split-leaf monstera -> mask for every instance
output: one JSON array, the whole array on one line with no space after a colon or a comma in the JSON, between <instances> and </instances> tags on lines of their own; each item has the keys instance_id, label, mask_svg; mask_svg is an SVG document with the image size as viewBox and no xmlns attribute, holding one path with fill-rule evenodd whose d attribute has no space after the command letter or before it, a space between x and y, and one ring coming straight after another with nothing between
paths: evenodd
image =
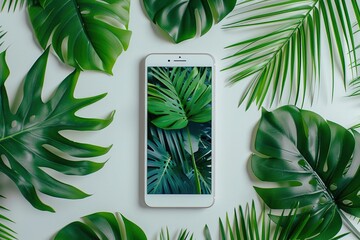
<instances>
[{"instance_id":1,"label":"split-leaf monstera","mask_svg":"<svg viewBox=\"0 0 360 240\"><path fill-rule=\"evenodd\" d=\"M87 0L41 0L37 1L29 1L28 11L34 32L42 48L47 48L48 44L51 43L56 53L63 62L71 66L84 70L97 70L112 73L113 66L117 58L123 50L127 49L130 41L131 33L128 29L130 4L130 0L103 0L99 1Z\"/></svg>"},{"instance_id":2,"label":"split-leaf monstera","mask_svg":"<svg viewBox=\"0 0 360 240\"><path fill-rule=\"evenodd\" d=\"M170 69L158 67L160 68L153 68L149 74L150 82L152 77L163 85L148 83L148 111L157 117L151 121L156 126L163 129L181 129L187 126L189 121L203 123L211 120L211 106L212 94L210 82L206 82L211 74L211 69L207 68L204 68L200 71L196 66L189 73L189 69L175 68Z\"/></svg>"},{"instance_id":3,"label":"split-leaf monstera","mask_svg":"<svg viewBox=\"0 0 360 240\"><path fill-rule=\"evenodd\" d=\"M114 214L106 212L99 212L86 216L82 217L83 222L77 221L69 224L59 231L53 240L107 240L111 239L118 240L147 240L146 236L142 229L119 213Z\"/></svg>"},{"instance_id":4,"label":"split-leaf monstera","mask_svg":"<svg viewBox=\"0 0 360 240\"><path fill-rule=\"evenodd\" d=\"M263 111L256 135L255 142L256 153L251 158L251 167L256 177L263 181L275 183L279 186L265 188L256 186L256 191L269 207L275 209L291 209L298 203L300 210L298 215L299 219L310 212L311 217L301 236L307 238L321 233L322 239L328 239L335 235L340 229L342 224L341 218L346 221L343 211L355 217L360 217L360 200L359 196L360 188L360 134L353 130L346 129L330 121L326 121L318 115L312 112L299 109L293 106L284 106L272 112ZM356 235L357 230L352 229Z\"/></svg>"},{"instance_id":5,"label":"split-leaf monstera","mask_svg":"<svg viewBox=\"0 0 360 240\"><path fill-rule=\"evenodd\" d=\"M27 73L24 81L23 96L19 106L14 113L10 109L8 95L5 86L5 82L10 72L5 60L5 52L0 54L0 82L1 86L0 99L0 171L8 176L17 186L25 198L36 208L41 210L54 211L51 207L43 203L38 196L38 192L51 196L72 199L87 198L87 194L72 186L59 181L52 177L46 170L50 169L68 175L84 175L92 173L100 169L104 163L90 162L88 158L102 156L109 151L110 147L101 147L72 141L63 136L60 132L64 130L89 131L102 129L110 124L113 118L113 112L107 119L100 119L82 118L75 115L77 111L103 98L107 94L81 99L74 98L74 91L80 71L75 71L62 82L48 101L44 103L41 96L49 50L46 50Z\"/></svg>"},{"instance_id":6,"label":"split-leaf monstera","mask_svg":"<svg viewBox=\"0 0 360 240\"><path fill-rule=\"evenodd\" d=\"M219 22L232 11L236 4L236 0L207 0L205 1L197 0L143 0L145 9L150 19L168 34L176 43L193 38L198 34L203 35L209 31L213 24Z\"/></svg>"}]
</instances>

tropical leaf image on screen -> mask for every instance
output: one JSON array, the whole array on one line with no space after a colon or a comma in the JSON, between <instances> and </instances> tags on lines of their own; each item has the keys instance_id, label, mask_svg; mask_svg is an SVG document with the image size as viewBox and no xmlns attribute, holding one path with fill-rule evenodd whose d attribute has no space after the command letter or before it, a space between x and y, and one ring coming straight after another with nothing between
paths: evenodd
<instances>
[{"instance_id":1,"label":"tropical leaf image on screen","mask_svg":"<svg viewBox=\"0 0 360 240\"><path fill-rule=\"evenodd\" d=\"M211 156L212 150L211 137L211 103L212 99L211 82L211 68L203 67L184 67L180 68L174 67L169 68L151 67L148 72L148 116L147 173L148 193L159 194L211 194Z\"/></svg>"}]
</instances>

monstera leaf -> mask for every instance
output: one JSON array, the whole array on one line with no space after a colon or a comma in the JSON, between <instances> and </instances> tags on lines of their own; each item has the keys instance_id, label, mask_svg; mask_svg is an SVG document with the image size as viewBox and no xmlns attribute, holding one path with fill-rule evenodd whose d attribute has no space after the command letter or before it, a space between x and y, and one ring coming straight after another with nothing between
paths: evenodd
<instances>
[{"instance_id":1,"label":"monstera leaf","mask_svg":"<svg viewBox=\"0 0 360 240\"><path fill-rule=\"evenodd\" d=\"M111 239L118 240L125 239L132 240L147 240L146 236L141 228L126 218L122 215L118 213L114 214L106 212L99 212L86 216L82 217L83 222L77 221L69 224L59 231L53 240L107 240Z\"/></svg>"},{"instance_id":2,"label":"monstera leaf","mask_svg":"<svg viewBox=\"0 0 360 240\"><path fill-rule=\"evenodd\" d=\"M346 129L330 121L326 121L317 114L291 106L284 106L272 112L263 112L255 138L255 147L256 153L251 158L251 165L253 172L260 180L277 184L276 186L266 188L255 187L256 191L269 207L275 209L289 209L298 203L300 208L299 215L311 213L311 217L301 236L307 239L313 236L308 233L323 234L321 239L328 239L336 234L340 229L342 224L341 217L347 222L343 212L360 218L360 200L359 196L360 188L360 134L355 131ZM358 232L354 231L359 238Z\"/></svg>"},{"instance_id":3,"label":"monstera leaf","mask_svg":"<svg viewBox=\"0 0 360 240\"><path fill-rule=\"evenodd\" d=\"M148 96L148 111L157 116L151 122L158 127L164 129L181 129L187 126L189 121L200 123L211 121L211 104L212 96L211 85L205 81L211 76L211 69L203 68L200 69L195 67L191 70L190 68L175 68L170 69L164 68L152 68L149 73Z\"/></svg>"},{"instance_id":4,"label":"monstera leaf","mask_svg":"<svg viewBox=\"0 0 360 240\"><path fill-rule=\"evenodd\" d=\"M213 24L219 22L232 11L236 4L236 0L206 0L204 1L198 0L144 0L144 7L150 19L170 36L176 43L193 38L197 35L203 35L209 31Z\"/></svg>"},{"instance_id":5,"label":"monstera leaf","mask_svg":"<svg viewBox=\"0 0 360 240\"><path fill-rule=\"evenodd\" d=\"M1 85L0 102L0 153L1 157L0 166L0 171L7 175L17 186L25 198L36 208L42 210L53 211L53 209L41 201L38 196L38 192L55 197L74 199L87 197L87 194L72 186L59 181L52 177L48 169L68 175L84 175L92 173L100 169L104 164L88 161L88 158L100 156L108 152L111 147L102 147L71 141L59 132L66 130L85 131L98 130L107 126L112 122L113 114L105 119L96 119L82 118L75 115L77 111L103 98L105 94L89 98L77 99L73 96L79 74L76 70L66 78L59 86L53 95L45 104L41 98L48 53L47 49L44 54L38 59L25 77L23 92L23 97L18 108L12 113L5 85L5 81L10 73L5 61L5 53L0 54L0 81Z\"/></svg>"},{"instance_id":6,"label":"monstera leaf","mask_svg":"<svg viewBox=\"0 0 360 240\"><path fill-rule=\"evenodd\" d=\"M45 49L51 43L56 53L63 62L71 66L84 70L98 70L110 73L117 58L123 50L127 50L130 39L131 33L128 29L129 17L130 0L103 0L99 1L87 0L40 0L29 4L28 10L31 22L36 36L40 44Z\"/></svg>"}]
</instances>

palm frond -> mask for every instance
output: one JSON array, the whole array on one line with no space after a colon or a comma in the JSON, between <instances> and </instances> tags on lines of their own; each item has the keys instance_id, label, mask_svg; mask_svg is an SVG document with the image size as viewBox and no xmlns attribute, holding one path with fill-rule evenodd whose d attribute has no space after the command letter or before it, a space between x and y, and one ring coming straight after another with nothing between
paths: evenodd
<instances>
[{"instance_id":1,"label":"palm frond","mask_svg":"<svg viewBox=\"0 0 360 240\"><path fill-rule=\"evenodd\" d=\"M351 91L350 96L356 96L360 95L360 58L358 58L356 62L355 60L351 65L351 68L352 66L354 72L356 72L356 76L350 83ZM355 25L354 27L354 31L356 39L357 45L354 50L356 53L358 57L360 53L360 25ZM360 124L357 126L358 128L360 125Z\"/></svg>"},{"instance_id":2,"label":"palm frond","mask_svg":"<svg viewBox=\"0 0 360 240\"><path fill-rule=\"evenodd\" d=\"M2 27L1 25L0 27L0 46L4 45L3 44L2 38L5 36L6 32L1 29Z\"/></svg>"},{"instance_id":3,"label":"palm frond","mask_svg":"<svg viewBox=\"0 0 360 240\"><path fill-rule=\"evenodd\" d=\"M16 7L22 8L27 2L27 0L4 0L2 6L1 5L1 10L4 10L6 7L7 5L7 11L10 11L12 7L13 11L14 11L18 8ZM36 0L31 0L34 1Z\"/></svg>"},{"instance_id":4,"label":"palm frond","mask_svg":"<svg viewBox=\"0 0 360 240\"><path fill-rule=\"evenodd\" d=\"M205 225L204 230L204 234L205 240L212 240L212 239L209 227L207 226L209 225Z\"/></svg>"},{"instance_id":5,"label":"palm frond","mask_svg":"<svg viewBox=\"0 0 360 240\"><path fill-rule=\"evenodd\" d=\"M332 76L332 95L334 91L334 73L336 65L340 63L343 82L346 89L347 81L347 62L357 62L352 25L353 20L350 12L352 8L355 13L356 19L359 23L359 7L355 0L352 5L345 1L314 0L304 1L273 0L263 1L249 0L238 3L236 12L230 19L235 19L224 28L243 31L249 28L261 28L263 34L228 46L234 53L228 56L229 65L224 70L234 70L229 80L231 84L241 81L246 78L252 76L251 80L240 100L239 106L248 98L246 107L249 108L252 103L256 103L260 107L271 92L270 103L271 106L277 97L279 101L283 98L285 88L289 89L288 102L298 103L302 98L302 105L307 95L313 98L315 94L315 90L319 88L320 84L322 65L329 67L322 59L324 54L329 54ZM321 43L324 34L327 42L327 53Z\"/></svg>"},{"instance_id":6,"label":"palm frond","mask_svg":"<svg viewBox=\"0 0 360 240\"><path fill-rule=\"evenodd\" d=\"M0 214L0 239L13 240L18 239L15 237L16 233L17 232L13 231L9 226L8 228L8 223L12 223L14 222L1 213ZM0 210L3 211L9 211L8 209L2 206L0 206ZM3 199L4 197L0 195L0 198Z\"/></svg>"},{"instance_id":7,"label":"palm frond","mask_svg":"<svg viewBox=\"0 0 360 240\"><path fill-rule=\"evenodd\" d=\"M256 210L254 202L253 201L250 207L247 203L245 211L240 205L237 212L234 208L234 218L231 224L229 216L227 213L224 222L219 218L220 234L221 240L237 240L260 239L260 234L263 240L269 239L271 227L271 221L267 214L266 215L265 206L262 208L260 216L258 216ZM281 228L278 225L277 228ZM260 221L257 220L260 219Z\"/></svg>"},{"instance_id":8,"label":"palm frond","mask_svg":"<svg viewBox=\"0 0 360 240\"><path fill-rule=\"evenodd\" d=\"M189 234L191 233L186 229L181 229L179 233L176 238L171 238L168 228L166 228L166 232L164 229L161 230L160 235L160 240L170 240L174 239L181 240L192 240L194 239L193 234Z\"/></svg>"},{"instance_id":9,"label":"palm frond","mask_svg":"<svg viewBox=\"0 0 360 240\"><path fill-rule=\"evenodd\" d=\"M268 210L264 204L259 215L257 212L253 201L251 205L247 204L245 210L239 205L238 211L234 210L234 217L232 223L227 213L224 222L219 218L220 232L220 240L250 240L254 239L263 240L274 240L297 239L317 239L318 236L314 236L307 238L303 238L304 232L309 234L309 230L304 228L308 227L310 216L306 211L300 218L298 214L300 210L298 205L294 206L289 212L282 211L282 215L278 216L272 215L271 210ZM342 238L349 234L346 233L329 239L333 240ZM311 233L317 233L315 229L310 229ZM322 240L326 238L318 238Z\"/></svg>"}]
</instances>

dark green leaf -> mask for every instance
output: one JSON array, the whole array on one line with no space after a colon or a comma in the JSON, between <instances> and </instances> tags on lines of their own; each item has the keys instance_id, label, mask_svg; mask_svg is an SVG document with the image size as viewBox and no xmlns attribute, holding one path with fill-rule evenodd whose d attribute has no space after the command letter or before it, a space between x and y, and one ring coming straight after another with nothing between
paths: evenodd
<instances>
[{"instance_id":1,"label":"dark green leaf","mask_svg":"<svg viewBox=\"0 0 360 240\"><path fill-rule=\"evenodd\" d=\"M104 0L100 1L86 0L40 0L29 5L28 10L31 22L36 36L42 48L46 48L50 43L59 57L63 62L69 65L82 70L98 70L110 73L117 58L123 50L127 50L132 32L128 31L130 0Z\"/></svg>"},{"instance_id":2,"label":"dark green leaf","mask_svg":"<svg viewBox=\"0 0 360 240\"><path fill-rule=\"evenodd\" d=\"M325 120L313 112L302 110L292 106L285 106L271 112L264 111L257 130L255 142L256 153L251 158L251 166L256 177L263 181L278 184L270 188L255 187L256 191L270 208L279 209L289 209L298 203L300 209L299 214L310 216L308 226L299 234L307 239L321 233L326 239L333 237L340 229L342 224L340 211L344 211L356 217L360 217L360 200L358 196L360 189L359 180L360 182L360 134L355 131L348 130L332 122Z\"/></svg>"},{"instance_id":3,"label":"dark green leaf","mask_svg":"<svg viewBox=\"0 0 360 240\"><path fill-rule=\"evenodd\" d=\"M115 214L104 212L99 212L84 217L82 218L83 222L79 222L79 221L71 223L59 231L53 240L106 240L110 239L119 240L126 239L147 240L146 236L142 229L138 226L124 217L123 215L119 214L113 215Z\"/></svg>"},{"instance_id":4,"label":"dark green leaf","mask_svg":"<svg viewBox=\"0 0 360 240\"><path fill-rule=\"evenodd\" d=\"M98 119L82 118L75 115L77 111L103 98L105 94L89 98L77 99L73 96L79 74L76 70L62 82L48 101L44 103L41 97L48 54L48 49L44 54L39 58L29 71L25 78L24 83L23 97L18 108L13 113L10 109L7 91L4 84L8 73L1 73L1 90L0 95L1 101L0 109L1 113L0 124L0 170L14 181L25 198L35 207L41 210L53 211L53 209L42 202L38 197L38 191L48 195L62 198L77 199L89 196L77 188L54 179L46 170L50 169L68 175L84 175L92 173L100 169L104 163L90 162L88 158L100 156L108 152L111 147L101 147L72 141L59 133L64 130L89 131L102 129L110 124L113 118L113 112L107 119ZM6 62L2 59L0 69L7 69ZM3 52L1 59L5 57Z\"/></svg>"},{"instance_id":5,"label":"dark green leaf","mask_svg":"<svg viewBox=\"0 0 360 240\"><path fill-rule=\"evenodd\" d=\"M166 228L166 233L164 229L161 230L160 235L160 240L169 240L173 239L182 240L192 240L193 238L193 234L190 235L190 232L186 229L181 229L179 233L180 234L177 234L176 238L171 238L170 235L168 228Z\"/></svg>"},{"instance_id":6,"label":"dark green leaf","mask_svg":"<svg viewBox=\"0 0 360 240\"><path fill-rule=\"evenodd\" d=\"M176 43L196 37L196 35L203 35L209 31L213 24L219 22L232 11L236 4L236 0L207 0L203 1L199 0L188 0L184 1L180 0L143 0L145 9L151 21L165 31Z\"/></svg>"}]
</instances>

